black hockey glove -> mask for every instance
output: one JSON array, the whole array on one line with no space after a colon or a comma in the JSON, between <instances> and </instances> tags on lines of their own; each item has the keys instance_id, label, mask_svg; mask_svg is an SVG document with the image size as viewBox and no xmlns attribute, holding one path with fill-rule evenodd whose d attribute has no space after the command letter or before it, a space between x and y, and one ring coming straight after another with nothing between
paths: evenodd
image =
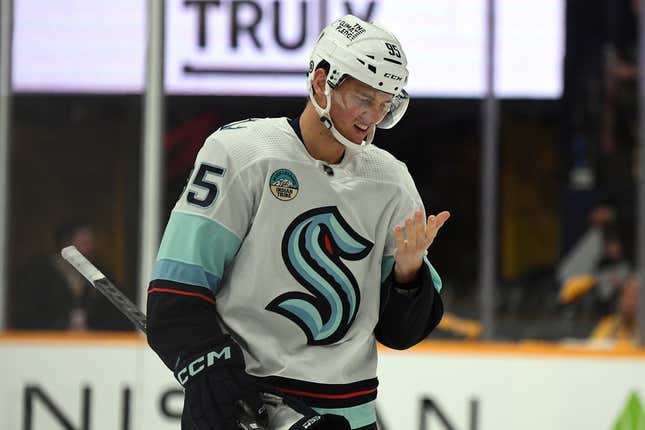
<instances>
[{"instance_id":1,"label":"black hockey glove","mask_svg":"<svg viewBox=\"0 0 645 430\"><path fill-rule=\"evenodd\" d=\"M185 389L183 422L191 423L194 430L236 430L240 428L237 418L240 414L240 408L245 407L247 415L257 418L258 429L264 427L267 419L267 413L260 397L260 391L265 391L254 378L246 373L244 360L241 348L230 336L225 336L194 347L179 360L174 373L175 377Z\"/></svg>"},{"instance_id":2,"label":"black hockey glove","mask_svg":"<svg viewBox=\"0 0 645 430\"><path fill-rule=\"evenodd\" d=\"M284 397L271 393L262 393L262 399L268 412L269 418L269 423L268 427L272 430L351 430L351 426L344 416L329 414L320 414L299 400L288 396Z\"/></svg>"}]
</instances>

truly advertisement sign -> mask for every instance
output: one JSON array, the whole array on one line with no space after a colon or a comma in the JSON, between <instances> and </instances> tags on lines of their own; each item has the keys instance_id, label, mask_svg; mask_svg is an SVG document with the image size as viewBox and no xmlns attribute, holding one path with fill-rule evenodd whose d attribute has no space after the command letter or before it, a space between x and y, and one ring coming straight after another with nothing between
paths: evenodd
<instances>
[{"instance_id":1,"label":"truly advertisement sign","mask_svg":"<svg viewBox=\"0 0 645 430\"><path fill-rule=\"evenodd\" d=\"M369 21L377 20L387 8L388 1L362 0L343 1L333 0L309 1L284 1L263 0L246 1L189 0L182 2L169 2L167 17L167 88L170 92L185 93L217 92L224 93L304 95L309 52L318 35L329 20L350 13Z\"/></svg>"},{"instance_id":2,"label":"truly advertisement sign","mask_svg":"<svg viewBox=\"0 0 645 430\"><path fill-rule=\"evenodd\" d=\"M480 97L484 91L485 76L486 0L419 0L402 2L395 0L165 0L165 86L168 94L274 95L305 96L305 71L310 50L324 24L349 12L369 21L377 21L394 32L401 41L409 61L410 77L409 92L416 97ZM117 0L102 2L15 0L13 85L16 92L137 93L144 89L146 31L146 0ZM497 91L501 97L558 98L562 91L562 67L564 40L564 0L497 0Z\"/></svg>"}]
</instances>

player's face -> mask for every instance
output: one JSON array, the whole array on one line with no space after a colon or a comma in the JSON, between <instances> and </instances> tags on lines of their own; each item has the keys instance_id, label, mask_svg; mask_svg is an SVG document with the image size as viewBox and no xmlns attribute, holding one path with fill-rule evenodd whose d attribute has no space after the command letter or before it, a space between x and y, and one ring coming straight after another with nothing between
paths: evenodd
<instances>
[{"instance_id":1,"label":"player's face","mask_svg":"<svg viewBox=\"0 0 645 430\"><path fill-rule=\"evenodd\" d=\"M345 80L338 88L332 91L332 100L330 114L335 126L340 133L352 142L359 144L371 133L373 133L376 126L385 116L391 108L392 95L375 89L351 77Z\"/></svg>"}]
</instances>

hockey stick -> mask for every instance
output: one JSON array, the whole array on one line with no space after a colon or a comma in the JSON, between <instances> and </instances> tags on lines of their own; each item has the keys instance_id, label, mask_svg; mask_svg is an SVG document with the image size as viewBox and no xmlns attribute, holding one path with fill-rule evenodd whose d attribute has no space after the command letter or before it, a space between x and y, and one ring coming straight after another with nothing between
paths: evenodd
<instances>
[{"instance_id":1,"label":"hockey stick","mask_svg":"<svg viewBox=\"0 0 645 430\"><path fill-rule=\"evenodd\" d=\"M98 290L121 312L141 330L145 334L147 329L146 320L146 315L142 312L102 273L84 256L77 250L75 246L69 246L61 250L62 257L66 260ZM262 430L265 428L260 425L249 411L251 409L240 407L237 416L239 430Z\"/></svg>"},{"instance_id":2,"label":"hockey stick","mask_svg":"<svg viewBox=\"0 0 645 430\"><path fill-rule=\"evenodd\" d=\"M62 257L66 260L81 274L98 290L121 312L139 329L146 334L146 315L142 312L102 273L73 246L69 246L61 250Z\"/></svg>"}]
</instances>

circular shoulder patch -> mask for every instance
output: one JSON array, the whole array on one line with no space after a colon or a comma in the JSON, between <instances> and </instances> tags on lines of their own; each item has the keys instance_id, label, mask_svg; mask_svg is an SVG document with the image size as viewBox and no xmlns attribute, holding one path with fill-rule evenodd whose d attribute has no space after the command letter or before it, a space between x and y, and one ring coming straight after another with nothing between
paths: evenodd
<instances>
[{"instance_id":1,"label":"circular shoulder patch","mask_svg":"<svg viewBox=\"0 0 645 430\"><path fill-rule=\"evenodd\" d=\"M295 175L289 169L279 169L272 174L270 180L270 189L273 195L280 200L284 201L288 201L293 199L297 196L299 188L299 184Z\"/></svg>"}]
</instances>

